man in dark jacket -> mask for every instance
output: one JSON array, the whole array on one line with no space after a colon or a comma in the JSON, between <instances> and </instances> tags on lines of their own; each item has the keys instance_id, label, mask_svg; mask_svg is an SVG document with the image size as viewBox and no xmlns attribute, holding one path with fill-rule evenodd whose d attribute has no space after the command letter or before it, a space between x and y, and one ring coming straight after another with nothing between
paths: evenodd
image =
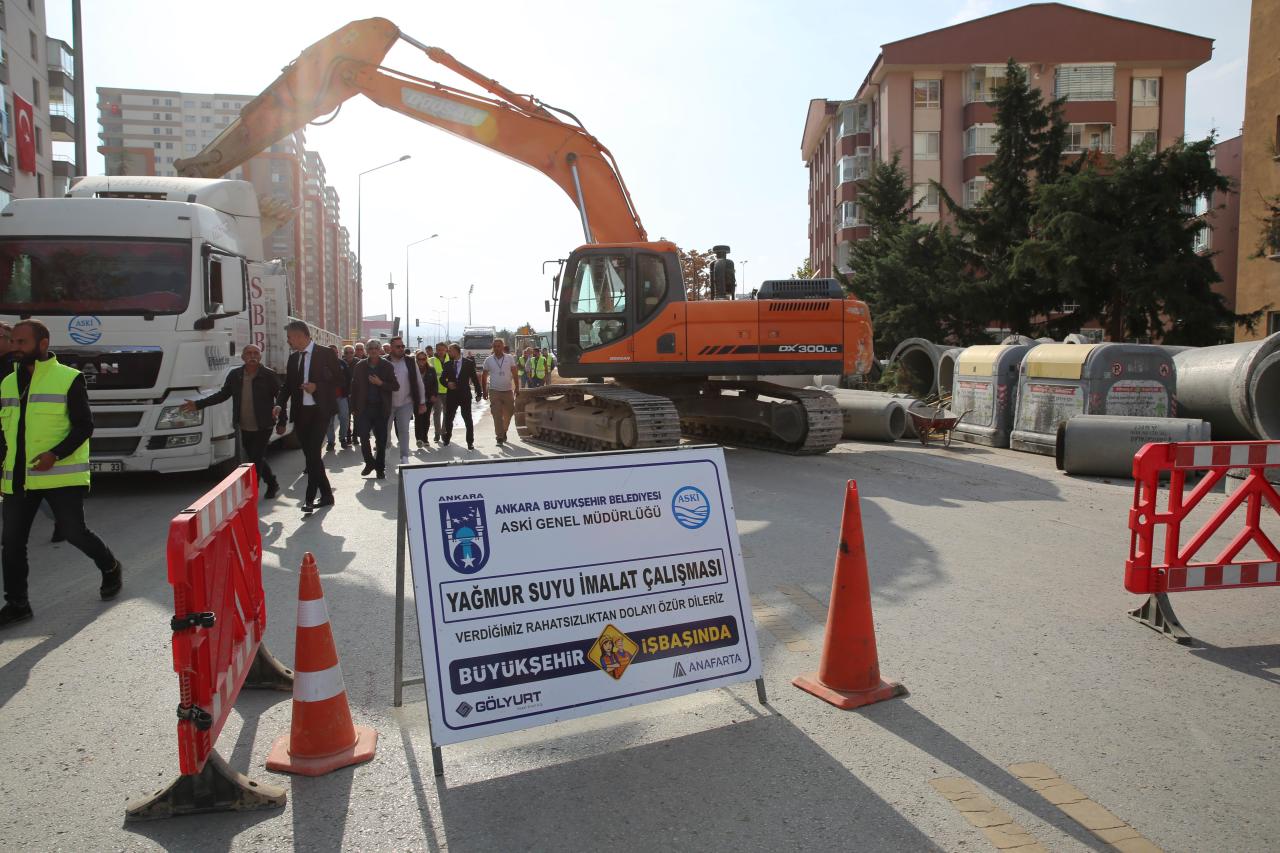
<instances>
[{"instance_id":1,"label":"man in dark jacket","mask_svg":"<svg viewBox=\"0 0 1280 853\"><path fill-rule=\"evenodd\" d=\"M338 364L342 372L342 378L336 387L336 414L329 424L327 432L327 452L335 451L335 442L339 440L344 449L351 445L349 398L351 378L350 366L354 359L354 348L350 347L345 348L351 351L350 360L344 351L340 351L336 345L331 345L330 349L338 356Z\"/></svg>"},{"instance_id":2,"label":"man in dark jacket","mask_svg":"<svg viewBox=\"0 0 1280 853\"><path fill-rule=\"evenodd\" d=\"M367 358L359 362L352 368L351 405L355 419L355 427L365 462L362 477L375 471L378 479L385 479L385 459L389 420L392 412L392 395L399 387L392 366L382 358L382 345L377 339L368 341L366 348ZM371 432L376 448L371 448Z\"/></svg>"},{"instance_id":3,"label":"man in dark jacket","mask_svg":"<svg viewBox=\"0 0 1280 853\"><path fill-rule=\"evenodd\" d=\"M269 500L278 496L278 481L266 461L265 456L275 418L274 403L280 389L280 378L271 369L261 364L262 352L256 345L248 344L242 350L243 365L233 368L228 374L221 389L213 394L196 400L187 400L183 406L184 411L192 412L232 399L233 425L241 430L241 443L245 458L254 464L260 481L267 486L262 498Z\"/></svg>"},{"instance_id":4,"label":"man in dark jacket","mask_svg":"<svg viewBox=\"0 0 1280 853\"><path fill-rule=\"evenodd\" d=\"M474 361L469 358L463 358L460 346L454 343L449 349L451 360L444 368L442 380L447 388L444 421L442 431L444 444L449 446L455 416L460 408L462 413L468 449L474 449L474 431L471 410L472 394L469 385L474 387L474 399L478 401L482 395L482 390Z\"/></svg>"},{"instance_id":5,"label":"man in dark jacket","mask_svg":"<svg viewBox=\"0 0 1280 853\"><path fill-rule=\"evenodd\" d=\"M277 433L284 434L288 421L292 421L306 460L307 486L303 512L308 514L316 508L334 506L334 496L323 461L323 445L327 426L337 410L336 387L344 379L337 357L329 348L317 344L311 339L310 328L301 320L289 321L286 327L289 344L294 351L288 361L285 378L276 401L280 411L277 423Z\"/></svg>"}]
</instances>

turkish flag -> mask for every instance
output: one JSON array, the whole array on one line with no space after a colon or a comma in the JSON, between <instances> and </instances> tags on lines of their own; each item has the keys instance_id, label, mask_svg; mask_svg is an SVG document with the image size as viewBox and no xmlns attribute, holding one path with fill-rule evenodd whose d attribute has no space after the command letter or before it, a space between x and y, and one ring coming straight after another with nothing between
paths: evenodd
<instances>
[{"instance_id":1,"label":"turkish flag","mask_svg":"<svg viewBox=\"0 0 1280 853\"><path fill-rule=\"evenodd\" d=\"M20 170L33 174L36 170L36 152L33 113L33 106L15 94L13 98L14 102L15 133L17 153L17 163Z\"/></svg>"}]
</instances>

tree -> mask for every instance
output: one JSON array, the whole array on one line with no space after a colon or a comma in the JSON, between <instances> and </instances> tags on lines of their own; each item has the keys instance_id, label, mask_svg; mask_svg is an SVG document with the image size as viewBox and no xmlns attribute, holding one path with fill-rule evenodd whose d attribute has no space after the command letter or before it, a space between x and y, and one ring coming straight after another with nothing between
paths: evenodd
<instances>
[{"instance_id":1,"label":"tree","mask_svg":"<svg viewBox=\"0 0 1280 853\"><path fill-rule=\"evenodd\" d=\"M957 237L945 226L922 223L915 217L908 180L896 152L891 161L874 164L870 175L861 185L859 197L866 223L871 226L872 236L851 244L848 274L838 274L847 289L869 304L877 351L884 353L909 336L939 341L950 338L971 342L984 341L985 317L973 311L965 296L965 255Z\"/></svg>"},{"instance_id":2,"label":"tree","mask_svg":"<svg viewBox=\"0 0 1280 853\"><path fill-rule=\"evenodd\" d=\"M811 259L806 258L801 265L796 268L793 274L793 278L798 279L810 279L814 277L814 271Z\"/></svg>"},{"instance_id":3,"label":"tree","mask_svg":"<svg viewBox=\"0 0 1280 853\"><path fill-rule=\"evenodd\" d=\"M988 312L988 319L998 319L1015 333L1031 335L1040 319L1062 303L1052 280L1042 278L1026 269L1014 269L1013 258L1019 246L1030 237L1036 197L1032 185L1053 185L1064 172L1062 164L1068 129L1062 114L1063 98L1045 104L1039 89L1030 88L1025 70L1011 59L1007 62L1005 81L997 87L994 109L997 127L994 137L996 151L993 161L983 169L988 188L979 204L967 210L942 193L968 247L972 283L968 294Z\"/></svg>"},{"instance_id":4,"label":"tree","mask_svg":"<svg viewBox=\"0 0 1280 853\"><path fill-rule=\"evenodd\" d=\"M1112 340L1159 340L1169 344L1210 345L1231 339L1233 324L1253 325L1261 314L1235 315L1211 285L1220 281L1209 255L1195 250L1196 232L1205 225L1193 212L1197 200L1230 190L1230 181L1214 169L1212 137L1189 144L1182 140L1158 152L1144 145L1104 164L1088 163L1081 169L1037 188L1032 234L1015 253L1012 277L1058 281L1062 300L1079 305L1075 312L1048 324L1052 332L1074 330L1087 321L1097 320Z\"/></svg>"},{"instance_id":5,"label":"tree","mask_svg":"<svg viewBox=\"0 0 1280 853\"><path fill-rule=\"evenodd\" d=\"M709 267L715 257L714 252L708 250L701 252L695 249L685 250L680 248L679 257L682 277L686 290L686 298L690 301L709 299L711 294L710 275Z\"/></svg>"}]
</instances>

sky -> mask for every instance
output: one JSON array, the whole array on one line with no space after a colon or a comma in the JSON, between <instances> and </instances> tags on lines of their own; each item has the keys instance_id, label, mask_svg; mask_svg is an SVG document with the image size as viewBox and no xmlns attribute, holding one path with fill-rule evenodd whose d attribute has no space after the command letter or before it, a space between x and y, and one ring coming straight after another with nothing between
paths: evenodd
<instances>
[{"instance_id":1,"label":"sky","mask_svg":"<svg viewBox=\"0 0 1280 853\"><path fill-rule=\"evenodd\" d=\"M1025 4L1000 0L920 0L910 3L760 0L647 0L643 3L473 0L467 3L387 2L343 3L336 0L218 0L213 4L160 0L84 0L85 66L92 173L101 174L95 89L105 86L256 95L305 48L356 17L384 16L424 44L437 46L510 88L571 111L614 155L651 239L666 237L688 250L730 244L741 288L790 275L808 254L807 172L799 151L808 100L852 98L884 43ZM342 218L356 240L357 174L409 153L411 159L365 176L361 182L365 314L389 310L387 281L394 281L395 313L423 323L415 332L432 341L447 322L457 337L463 324L551 327L542 303L551 296L553 263L584 241L575 205L556 185L535 170L357 97L327 126L306 128L308 147L320 153L342 202ZM1249 0L1078 0L1070 5L1214 38L1213 59L1188 75L1187 138L1236 136L1242 123L1249 19ZM419 77L473 89L408 43L398 43L384 65ZM71 41L70 2L47 0L48 34ZM440 235L407 251L406 246L432 234Z\"/></svg>"}]
</instances>

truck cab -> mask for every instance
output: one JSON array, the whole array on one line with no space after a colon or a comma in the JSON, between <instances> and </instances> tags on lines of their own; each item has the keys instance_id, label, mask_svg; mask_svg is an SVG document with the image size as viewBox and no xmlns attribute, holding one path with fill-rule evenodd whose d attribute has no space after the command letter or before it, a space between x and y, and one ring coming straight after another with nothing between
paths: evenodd
<instances>
[{"instance_id":1,"label":"truck cab","mask_svg":"<svg viewBox=\"0 0 1280 853\"><path fill-rule=\"evenodd\" d=\"M189 415L179 409L184 400L202 396L220 387L251 335L250 281L262 254L257 198L251 185L242 181L127 177L89 177L76 182L65 198L15 200L0 212L0 316L9 324L28 317L42 320L51 330L51 347L61 362L79 369L85 375L95 422L90 461L96 471L191 471L237 464L238 454L230 401Z\"/></svg>"}]
</instances>

